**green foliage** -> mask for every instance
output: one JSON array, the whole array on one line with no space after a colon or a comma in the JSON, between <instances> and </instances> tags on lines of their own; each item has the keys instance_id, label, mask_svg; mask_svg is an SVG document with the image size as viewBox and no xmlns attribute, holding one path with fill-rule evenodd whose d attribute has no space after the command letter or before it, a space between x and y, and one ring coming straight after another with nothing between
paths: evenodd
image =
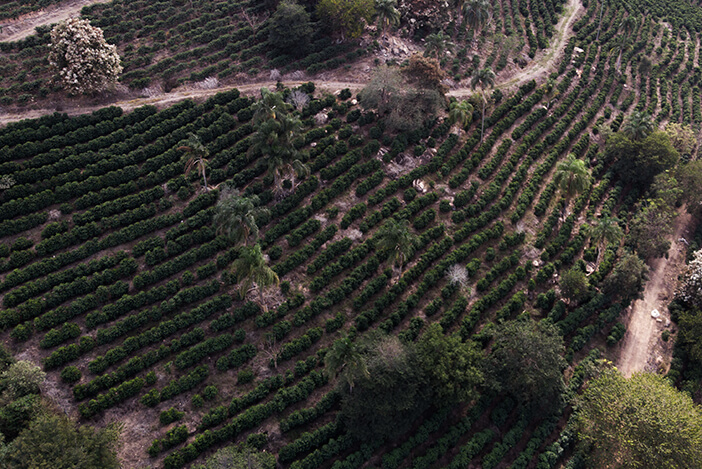
<instances>
[{"instance_id":1,"label":"green foliage","mask_svg":"<svg viewBox=\"0 0 702 469\"><path fill-rule=\"evenodd\" d=\"M566 366L566 362L562 355L564 349L562 336L557 328L551 324L526 319L505 322L495 328L494 339L487 362L487 373L495 387L515 397L520 403L548 413L559 409L563 401L564 386L562 371Z\"/></svg>"},{"instance_id":2,"label":"green foliage","mask_svg":"<svg viewBox=\"0 0 702 469\"><path fill-rule=\"evenodd\" d=\"M469 402L478 397L477 389L483 384L483 355L473 342L463 342L458 335L445 335L440 325L432 324L417 342L416 351L420 365L434 395L434 402L450 403Z\"/></svg>"},{"instance_id":3,"label":"green foliage","mask_svg":"<svg viewBox=\"0 0 702 469\"><path fill-rule=\"evenodd\" d=\"M281 53L294 55L298 56L304 54L311 38L313 30L310 24L310 16L303 6L299 5L293 0L286 0L279 3L271 19L271 24L269 30L269 43L273 48Z\"/></svg>"},{"instance_id":4,"label":"green foliage","mask_svg":"<svg viewBox=\"0 0 702 469\"><path fill-rule=\"evenodd\" d=\"M61 378L64 382L69 383L75 383L81 379L82 374L78 368L74 366L66 366L61 372Z\"/></svg>"},{"instance_id":5,"label":"green foliage","mask_svg":"<svg viewBox=\"0 0 702 469\"><path fill-rule=\"evenodd\" d=\"M577 302L585 296L588 291L589 285L587 278L584 272L577 267L573 267L562 274L559 280L559 288L560 286L562 296L572 301Z\"/></svg>"},{"instance_id":6,"label":"green foliage","mask_svg":"<svg viewBox=\"0 0 702 469\"><path fill-rule=\"evenodd\" d=\"M615 265L611 273L607 276L603 282L603 291L614 298L621 299L632 299L636 297L642 289L647 277L648 267L640 257L634 254L628 253L624 253Z\"/></svg>"},{"instance_id":7,"label":"green foliage","mask_svg":"<svg viewBox=\"0 0 702 469\"><path fill-rule=\"evenodd\" d=\"M120 467L115 450L121 427L117 425L111 425L99 430L86 426L77 427L65 416L42 415L35 419L28 428L22 431L14 441L6 458L5 464L8 469L34 468L45 467L59 468L116 469Z\"/></svg>"},{"instance_id":8,"label":"green foliage","mask_svg":"<svg viewBox=\"0 0 702 469\"><path fill-rule=\"evenodd\" d=\"M245 446L229 446L219 450L207 459L204 464L193 465L193 469L222 469L226 467L228 469L275 469L276 465L276 460L273 454L266 452L260 452Z\"/></svg>"},{"instance_id":9,"label":"green foliage","mask_svg":"<svg viewBox=\"0 0 702 469\"><path fill-rule=\"evenodd\" d=\"M673 228L672 223L675 215L672 207L660 199L650 200L646 203L639 206L637 211L630 223L630 228L626 241L633 245L640 256L646 259L661 257L665 255L670 248L670 242L667 238L672 234Z\"/></svg>"},{"instance_id":10,"label":"green foliage","mask_svg":"<svg viewBox=\"0 0 702 469\"><path fill-rule=\"evenodd\" d=\"M372 441L400 435L419 416L427 404L422 395L422 375L417 356L412 347L401 343L396 337L388 336L365 343L366 350L362 357L368 370L367 375L359 375L352 389L343 388L341 419L349 434L362 441Z\"/></svg>"},{"instance_id":11,"label":"green foliage","mask_svg":"<svg viewBox=\"0 0 702 469\"><path fill-rule=\"evenodd\" d=\"M578 403L578 434L590 467L611 467L615 468L636 467L695 467L702 458L702 412L688 395L675 389L665 378L651 373L635 373L627 380L615 370L605 369L589 383Z\"/></svg>"},{"instance_id":12,"label":"green foliage","mask_svg":"<svg viewBox=\"0 0 702 469\"><path fill-rule=\"evenodd\" d=\"M641 140L631 140L622 132L614 133L607 139L605 153L607 159L615 162L615 168L620 177L627 183L640 184L646 186L652 182L654 177L661 172L674 166L679 158L679 153L672 145L667 134L661 131L654 131Z\"/></svg>"},{"instance_id":13,"label":"green foliage","mask_svg":"<svg viewBox=\"0 0 702 469\"><path fill-rule=\"evenodd\" d=\"M38 367L29 361L21 360L10 365L0 376L0 387L13 398L18 398L30 394L34 394L38 393L40 384L44 381L46 374Z\"/></svg>"},{"instance_id":14,"label":"green foliage","mask_svg":"<svg viewBox=\"0 0 702 469\"><path fill-rule=\"evenodd\" d=\"M323 19L331 28L347 38L352 39L358 38L362 34L365 23L370 23L375 12L373 0L320 0L317 4L316 9L318 17Z\"/></svg>"}]
</instances>

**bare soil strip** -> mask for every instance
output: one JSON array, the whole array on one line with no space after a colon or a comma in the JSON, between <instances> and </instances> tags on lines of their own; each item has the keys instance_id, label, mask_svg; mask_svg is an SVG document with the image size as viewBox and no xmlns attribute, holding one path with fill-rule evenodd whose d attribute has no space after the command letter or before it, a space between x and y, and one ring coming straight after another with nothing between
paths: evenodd
<instances>
[{"instance_id":1,"label":"bare soil strip","mask_svg":"<svg viewBox=\"0 0 702 469\"><path fill-rule=\"evenodd\" d=\"M635 371L655 371L667 368L668 364L665 356L670 354L662 350L667 348L660 338L662 332L670 322L670 317L667 306L672 299L678 284L678 276L685 268L687 245L679 239L688 238L687 233L692 217L681 207L679 216L675 220L673 233L669 239L671 244L667 259L663 257L653 260L650 265L649 279L646 283L643 298L635 301L631 307L627 319L627 330L621 346L617 367L625 377L630 377ZM650 315L655 308L660 314L659 321Z\"/></svg>"},{"instance_id":2,"label":"bare soil strip","mask_svg":"<svg viewBox=\"0 0 702 469\"><path fill-rule=\"evenodd\" d=\"M52 5L44 9L24 15L18 18L0 22L0 42L14 42L19 41L35 33L35 29L40 26L54 24L74 16L79 16L81 9L85 6L97 3L104 3L110 0L71 0L56 5Z\"/></svg>"}]
</instances>

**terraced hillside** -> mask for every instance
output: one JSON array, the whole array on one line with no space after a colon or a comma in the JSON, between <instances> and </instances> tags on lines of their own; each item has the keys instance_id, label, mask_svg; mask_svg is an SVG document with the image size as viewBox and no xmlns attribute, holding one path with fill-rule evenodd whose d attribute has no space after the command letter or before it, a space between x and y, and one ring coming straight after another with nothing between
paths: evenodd
<instances>
[{"instance_id":1,"label":"terraced hillside","mask_svg":"<svg viewBox=\"0 0 702 469\"><path fill-rule=\"evenodd\" d=\"M187 100L166 109L145 106L128 113L114 106L74 118L58 113L0 128L0 325L3 339L18 356L44 366L52 394L64 411L101 427L116 419L125 423L120 455L126 467L189 467L230 442L255 442L289 468L556 468L570 460L575 439L567 404L552 415L535 414L505 393L487 391L473 402L448 408L435 401L399 438L359 442L338 417L346 391L325 367L324 357L339 339L359 342L378 330L413 344L434 323L487 351L498 323L531 317L554 325L564 340L568 399L580 390L589 364L602 354L612 358L625 331L622 316L634 295L614 294L605 287L624 254L619 240L598 242L590 225L613 217L625 232L635 229L637 214L656 193L630 181L605 149L603 133L618 132L635 112L649 114L657 125L678 123L700 128L700 8L682 3L613 1L586 2L555 72L488 103L482 134L478 109L471 125L461 130L442 115L426 117L420 129L391 132L384 116L362 106L348 89L336 95L316 92L313 82L251 99L232 89L199 103ZM83 12L128 54L123 82L140 89L160 81L198 81L218 74L223 80L239 72L255 76L265 67L313 72L350 63L373 50L319 38L312 53L301 60L267 56L265 21L254 28L230 17L255 8L241 3L193 1L189 3L126 1L94 6ZM235 266L248 247L234 243L214 220L218 207L235 189L269 211L257 217L261 248L281 284L264 289L252 287L242 300ZM493 27L505 34L526 35L529 54L546 46L562 4L521 0L500 2ZM47 32L21 43L5 46L4 101L29 100L46 87L41 53ZM413 235L413 252L399 269L379 243L389 220L406 224ZM561 190L558 173L570 154L583 163L591 177L580 191ZM298 155L311 171L302 177L279 177L271 158L281 147ZM197 171L184 172L192 134L207 148L206 187ZM585 293L567 298L561 279L572 270L588 273ZM495 47L488 57L476 55L478 67L500 66L508 56ZM450 71L461 79L469 66L459 52ZM267 106L274 93L297 106ZM299 118L301 131L286 134L280 127ZM456 281L456 265L466 276Z\"/></svg>"}]
</instances>

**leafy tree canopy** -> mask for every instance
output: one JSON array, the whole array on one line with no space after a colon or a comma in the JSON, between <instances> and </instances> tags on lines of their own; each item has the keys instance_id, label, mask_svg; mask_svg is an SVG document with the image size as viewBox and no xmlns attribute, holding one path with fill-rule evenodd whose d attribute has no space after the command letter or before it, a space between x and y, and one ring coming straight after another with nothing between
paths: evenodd
<instances>
[{"instance_id":1,"label":"leafy tree canopy","mask_svg":"<svg viewBox=\"0 0 702 469\"><path fill-rule=\"evenodd\" d=\"M51 42L48 60L51 67L54 71L57 82L61 83L69 93L78 94L100 92L114 85L122 69L116 47L107 43L100 28L91 26L88 20L71 18L56 25L51 32Z\"/></svg>"},{"instance_id":2,"label":"leafy tree canopy","mask_svg":"<svg viewBox=\"0 0 702 469\"><path fill-rule=\"evenodd\" d=\"M567 364L562 355L564 351L563 339L555 325L528 319L509 321L495 328L494 340L487 361L487 374L490 379L492 386L513 396L521 403L536 409L548 412L559 408L562 403L562 395L565 389L562 373Z\"/></svg>"},{"instance_id":3,"label":"leafy tree canopy","mask_svg":"<svg viewBox=\"0 0 702 469\"><path fill-rule=\"evenodd\" d=\"M282 53L294 55L300 55L304 53L313 33L313 30L310 24L310 16L304 7L298 4L293 0L284 0L278 4L278 6L272 17L269 36L269 43L277 50Z\"/></svg>"},{"instance_id":4,"label":"leafy tree canopy","mask_svg":"<svg viewBox=\"0 0 702 469\"><path fill-rule=\"evenodd\" d=\"M374 0L320 0L317 4L317 16L329 25L332 29L341 33L343 37L350 39L355 39L360 37L366 24L370 23L375 13L374 4Z\"/></svg>"},{"instance_id":5,"label":"leafy tree canopy","mask_svg":"<svg viewBox=\"0 0 702 469\"><path fill-rule=\"evenodd\" d=\"M468 402L478 397L478 387L484 383L483 369L484 355L473 342L463 342L458 335L445 335L440 324L433 323L420 338L416 346L418 359L434 394L434 402L444 402L449 403Z\"/></svg>"},{"instance_id":6,"label":"leafy tree canopy","mask_svg":"<svg viewBox=\"0 0 702 469\"><path fill-rule=\"evenodd\" d=\"M603 283L603 291L607 294L618 299L627 299L634 298L642 289L649 270L647 265L638 255L627 252L621 256L611 273L606 277Z\"/></svg>"},{"instance_id":7,"label":"leafy tree canopy","mask_svg":"<svg viewBox=\"0 0 702 469\"><path fill-rule=\"evenodd\" d=\"M673 146L668 135L662 131L654 131L644 138L637 140L632 140L623 132L614 133L607 140L605 151L606 158L615 161L615 169L624 182L632 184L637 184L648 186L653 180L656 175L665 170L673 167L679 159L679 153Z\"/></svg>"},{"instance_id":8,"label":"leafy tree canopy","mask_svg":"<svg viewBox=\"0 0 702 469\"><path fill-rule=\"evenodd\" d=\"M607 468L697 468L702 458L702 413L689 396L677 390L663 377L649 373L636 373L627 380L617 370L605 369L598 377L589 383L578 403L578 432L584 452L588 459L588 467Z\"/></svg>"},{"instance_id":9,"label":"leafy tree canopy","mask_svg":"<svg viewBox=\"0 0 702 469\"><path fill-rule=\"evenodd\" d=\"M9 469L33 469L37 468L70 469L78 468L85 469L118 469L120 465L116 457L115 446L121 430L118 425L110 425L100 430L87 426L76 427L67 417L60 415L43 415L34 420L29 427L21 432L11 445L2 467Z\"/></svg>"}]
</instances>

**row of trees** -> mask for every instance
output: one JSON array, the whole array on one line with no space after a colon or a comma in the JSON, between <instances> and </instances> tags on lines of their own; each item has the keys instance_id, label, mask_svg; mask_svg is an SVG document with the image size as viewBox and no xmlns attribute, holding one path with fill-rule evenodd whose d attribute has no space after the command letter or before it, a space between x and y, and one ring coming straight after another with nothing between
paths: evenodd
<instances>
[{"instance_id":1,"label":"row of trees","mask_svg":"<svg viewBox=\"0 0 702 469\"><path fill-rule=\"evenodd\" d=\"M401 341L396 337L370 333L355 341L350 337L344 337L336 341L325 355L325 367L331 376L338 377L339 389L343 396L341 418L350 433L362 441L391 438L400 434L431 405L455 405L474 401L483 392L505 393L533 411L549 413L559 409L563 403L564 384L562 372L566 365L562 355L564 349L562 337L553 325L535 322L530 319L520 319L497 326L492 333L492 345L486 355L473 341L463 342L458 334L446 335L439 324L432 324L416 343Z\"/></svg>"}]
</instances>

